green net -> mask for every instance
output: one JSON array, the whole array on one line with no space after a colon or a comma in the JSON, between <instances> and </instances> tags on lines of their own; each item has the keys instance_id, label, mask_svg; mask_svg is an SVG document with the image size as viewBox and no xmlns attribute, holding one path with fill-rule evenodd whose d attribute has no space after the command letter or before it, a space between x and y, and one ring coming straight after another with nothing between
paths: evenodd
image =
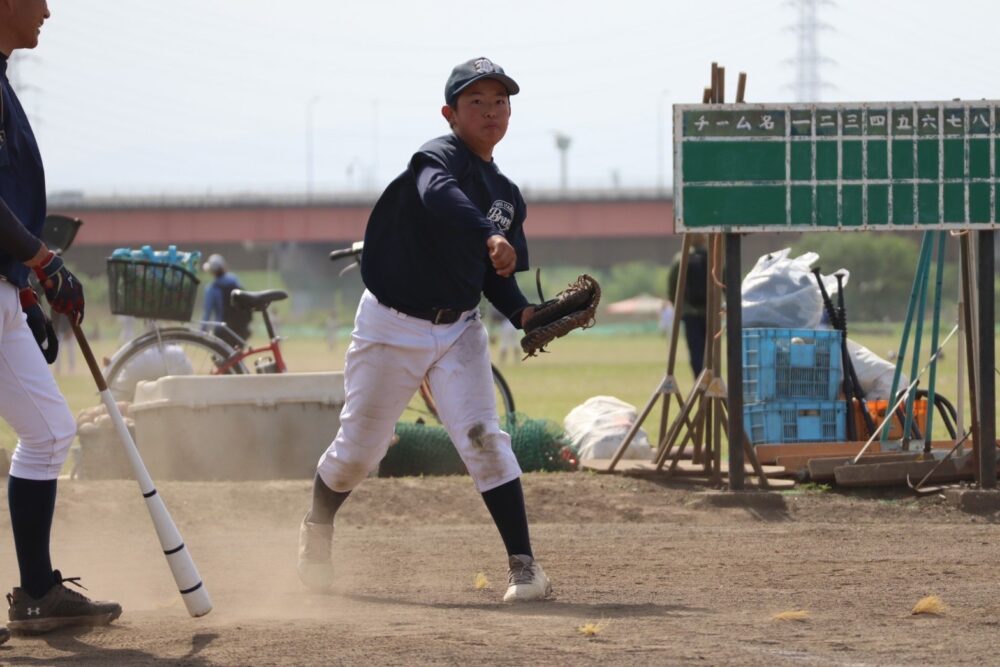
<instances>
[{"instance_id":1,"label":"green net","mask_svg":"<svg viewBox=\"0 0 1000 667\"><path fill-rule=\"evenodd\" d=\"M436 424L406 423L401 422L395 427L399 441L391 447L379 466L379 476L384 477L394 477L411 475L435 475L466 474L466 469L444 428ZM540 419L531 419L519 413L505 417L501 426L511 437L512 448L523 472L572 470L575 466L575 459L568 445L562 428L554 422Z\"/></svg>"}]
</instances>

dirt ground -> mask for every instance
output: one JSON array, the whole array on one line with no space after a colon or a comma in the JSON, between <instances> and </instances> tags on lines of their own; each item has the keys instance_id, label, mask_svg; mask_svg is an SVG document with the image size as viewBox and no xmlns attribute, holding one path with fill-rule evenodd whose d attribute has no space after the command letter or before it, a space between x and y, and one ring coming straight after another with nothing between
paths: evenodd
<instances>
[{"instance_id":1,"label":"dirt ground","mask_svg":"<svg viewBox=\"0 0 1000 667\"><path fill-rule=\"evenodd\" d=\"M55 565L67 576L80 575L94 597L113 597L123 603L125 614L109 628L14 639L0 647L0 665L345 665L368 664L830 665L997 664L999 517L963 513L941 495L918 499L891 493L854 496L812 491L742 498L730 508L731 494L628 478L568 473L526 475L525 484L536 552L554 583L556 598L548 602L516 606L501 604L506 569L500 541L467 477L371 479L359 488L341 511L334 541L340 581L330 595L307 594L294 573L297 526L309 498L309 481L160 483L159 487L196 560L216 606L212 614L191 620L180 601L134 482L61 481L53 548ZM0 514L0 581L14 584L16 574L7 513ZM934 593L949 606L943 616L911 615L915 602ZM774 620L775 613L802 610L809 613L807 621ZM473 581L482 572L490 587L477 591ZM588 623L599 629L591 638L579 630Z\"/></svg>"}]
</instances>

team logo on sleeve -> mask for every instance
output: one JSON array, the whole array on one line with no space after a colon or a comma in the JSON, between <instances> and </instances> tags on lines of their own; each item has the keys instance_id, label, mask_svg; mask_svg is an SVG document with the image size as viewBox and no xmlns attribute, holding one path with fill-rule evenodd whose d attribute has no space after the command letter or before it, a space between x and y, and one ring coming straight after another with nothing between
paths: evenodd
<instances>
[{"instance_id":1,"label":"team logo on sleeve","mask_svg":"<svg viewBox=\"0 0 1000 667\"><path fill-rule=\"evenodd\" d=\"M502 200L496 200L492 205L487 214L487 218L497 226L500 230L504 232L508 231L513 221L514 207L512 204Z\"/></svg>"}]
</instances>

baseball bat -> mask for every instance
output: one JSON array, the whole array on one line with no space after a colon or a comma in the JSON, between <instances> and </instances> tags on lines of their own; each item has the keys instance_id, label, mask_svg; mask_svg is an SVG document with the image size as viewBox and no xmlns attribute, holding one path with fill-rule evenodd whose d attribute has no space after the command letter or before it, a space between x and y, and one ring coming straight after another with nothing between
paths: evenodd
<instances>
[{"instance_id":1,"label":"baseball bat","mask_svg":"<svg viewBox=\"0 0 1000 667\"><path fill-rule=\"evenodd\" d=\"M843 332L841 332L841 348L843 371L842 385L845 398L846 415L845 422L848 439L853 441L857 437L853 408L854 388L852 384L852 377L847 367L850 363ZM830 324L834 330L841 331L838 314L825 288L819 268L814 266L812 272L816 279L823 303L827 313Z\"/></svg>"},{"instance_id":2,"label":"baseball bat","mask_svg":"<svg viewBox=\"0 0 1000 667\"><path fill-rule=\"evenodd\" d=\"M101 371L88 342L78 324L74 323L72 329L100 392L101 399L115 427L132 467L170 569L189 614L193 617L204 616L212 610L212 602L195 564L183 540L162 499L158 494Z\"/></svg>"},{"instance_id":3,"label":"baseball bat","mask_svg":"<svg viewBox=\"0 0 1000 667\"><path fill-rule=\"evenodd\" d=\"M862 412L862 416L869 434L875 431L875 424L868 410L866 395L857 376L849 350L847 342L848 335L846 313L845 299L843 285L844 274L838 272L835 276L838 286L838 305L839 327L842 332L843 353L847 361L847 369L850 373L852 380L852 386Z\"/></svg>"}]
</instances>

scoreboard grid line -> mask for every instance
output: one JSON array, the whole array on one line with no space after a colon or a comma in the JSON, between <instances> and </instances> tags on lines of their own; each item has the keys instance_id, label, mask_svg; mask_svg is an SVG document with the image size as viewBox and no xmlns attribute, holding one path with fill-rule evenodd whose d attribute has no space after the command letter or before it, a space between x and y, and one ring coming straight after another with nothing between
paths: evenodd
<instances>
[{"instance_id":1,"label":"scoreboard grid line","mask_svg":"<svg viewBox=\"0 0 1000 667\"><path fill-rule=\"evenodd\" d=\"M945 160L944 143L944 112L943 107L938 107L938 178L939 182L938 193L938 219L943 222L945 219L944 196L944 164Z\"/></svg>"},{"instance_id":2,"label":"scoreboard grid line","mask_svg":"<svg viewBox=\"0 0 1000 667\"><path fill-rule=\"evenodd\" d=\"M818 147L816 143L816 111L814 106L811 110L810 120L812 145L811 156L812 201L811 214L811 222L814 228L817 224L818 207L817 196L817 167L816 163L818 151ZM789 114L789 123L790 125L791 114Z\"/></svg>"},{"instance_id":3,"label":"scoreboard grid line","mask_svg":"<svg viewBox=\"0 0 1000 667\"><path fill-rule=\"evenodd\" d=\"M970 150L968 133L963 138L963 175L967 177L970 175ZM970 190L968 181L965 181L963 189L963 203L964 217L967 221L970 217ZM970 106L964 105L964 122L967 127L970 115Z\"/></svg>"},{"instance_id":4,"label":"scoreboard grid line","mask_svg":"<svg viewBox=\"0 0 1000 667\"><path fill-rule=\"evenodd\" d=\"M742 143L749 142L767 142L778 143L787 141L785 137L776 136L716 137L687 137L683 138L684 143L711 143L716 142L725 143L738 142ZM1000 139L1000 133L992 132L974 135L977 140L993 140ZM839 139L835 136L816 135L815 140L820 143L833 143ZM814 138L807 136L791 136L787 140L793 142L812 142ZM916 139L929 141L934 139L934 135L921 135ZM861 140L861 135L850 135L846 141L857 141ZM900 136L894 135L889 138L896 141L902 140Z\"/></svg>"},{"instance_id":5,"label":"scoreboard grid line","mask_svg":"<svg viewBox=\"0 0 1000 667\"><path fill-rule=\"evenodd\" d=\"M787 226L792 227L792 198L791 175L791 151L792 147L791 136L791 122L785 122L785 137L786 141L785 150L785 207L786 211L785 220Z\"/></svg>"},{"instance_id":6,"label":"scoreboard grid line","mask_svg":"<svg viewBox=\"0 0 1000 667\"><path fill-rule=\"evenodd\" d=\"M914 119L914 123L912 143L913 173L913 181L912 185L913 191L913 221L918 222L920 217L919 202L919 189L916 180L919 173L918 136L917 130L919 115L917 108L915 106L911 114Z\"/></svg>"},{"instance_id":7,"label":"scoreboard grid line","mask_svg":"<svg viewBox=\"0 0 1000 667\"><path fill-rule=\"evenodd\" d=\"M991 137L989 141L989 170L991 182L990 185L990 210L989 214L991 222L996 222L996 184L994 180L995 176L996 156L996 141ZM996 127L996 106L990 106L990 126L991 130Z\"/></svg>"},{"instance_id":8,"label":"scoreboard grid line","mask_svg":"<svg viewBox=\"0 0 1000 667\"><path fill-rule=\"evenodd\" d=\"M772 179L774 180L736 180L714 181L701 181L691 182L689 186L702 187L730 187L753 186L785 186L786 180ZM942 179L944 184L961 184L965 183L995 185L1000 183L1000 177L979 177L966 179L954 177ZM843 183L848 186L877 185L899 185L901 181L886 179L843 179ZM910 185L914 183L920 185L935 185L939 183L939 179L929 178L918 178L914 179L906 179L905 185ZM799 185L835 185L835 180L803 180L794 182Z\"/></svg>"},{"instance_id":9,"label":"scoreboard grid line","mask_svg":"<svg viewBox=\"0 0 1000 667\"><path fill-rule=\"evenodd\" d=\"M867 108L863 108L861 113L862 123L862 136L861 140L862 158L862 169L861 173L864 179L862 186L862 226L868 225L868 211L869 207L868 200L868 183L867 179L868 173L868 125Z\"/></svg>"},{"instance_id":10,"label":"scoreboard grid line","mask_svg":"<svg viewBox=\"0 0 1000 667\"><path fill-rule=\"evenodd\" d=\"M892 137L887 134L887 174L889 182L893 182L893 146L894 142ZM887 220L890 225L894 222L894 198L891 186L888 193L887 216ZM887 109L887 121L888 127L892 128L893 118L893 108Z\"/></svg>"},{"instance_id":11,"label":"scoreboard grid line","mask_svg":"<svg viewBox=\"0 0 1000 667\"><path fill-rule=\"evenodd\" d=\"M837 116L837 134L838 138L837 147L837 177L836 181L837 195L837 224L841 225L843 221L843 139L842 141L843 124L842 109L838 109Z\"/></svg>"}]
</instances>

